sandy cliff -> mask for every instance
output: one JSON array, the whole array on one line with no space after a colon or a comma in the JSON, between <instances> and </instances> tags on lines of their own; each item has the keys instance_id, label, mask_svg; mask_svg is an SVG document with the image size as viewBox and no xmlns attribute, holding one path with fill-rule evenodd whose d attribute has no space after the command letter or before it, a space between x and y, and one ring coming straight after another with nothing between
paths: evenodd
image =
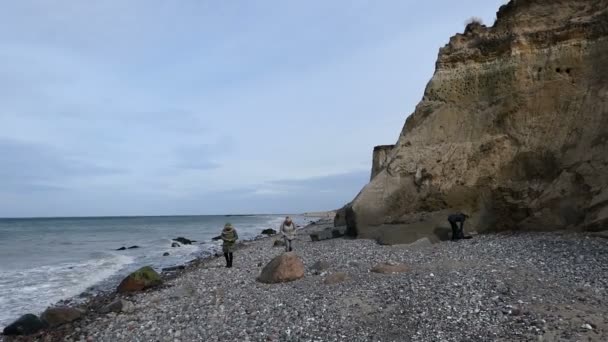
<instances>
[{"instance_id":1,"label":"sandy cliff","mask_svg":"<svg viewBox=\"0 0 608 342\"><path fill-rule=\"evenodd\" d=\"M378 149L375 153L371 180L345 210L349 232L360 237L375 238L387 243L408 242L421 236L445 236L445 214L452 211L465 211L473 215L468 227L480 231L511 229L600 229L608 220L608 0L514 0L500 8L494 26L488 27L475 23L467 25L464 34L457 34L440 50L434 75L427 86L422 100L408 119L394 147Z\"/></svg>"}]
</instances>

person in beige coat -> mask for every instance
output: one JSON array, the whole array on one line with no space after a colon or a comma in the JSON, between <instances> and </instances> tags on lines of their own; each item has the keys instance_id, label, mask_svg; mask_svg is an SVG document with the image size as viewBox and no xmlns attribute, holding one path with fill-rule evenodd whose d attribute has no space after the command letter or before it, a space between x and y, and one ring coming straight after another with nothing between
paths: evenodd
<instances>
[{"instance_id":1,"label":"person in beige coat","mask_svg":"<svg viewBox=\"0 0 608 342\"><path fill-rule=\"evenodd\" d=\"M282 224L281 223L280 231L283 237L285 242L286 252L288 252L292 251L292 242L295 238L296 232L296 226L295 224L289 216L287 216Z\"/></svg>"}]
</instances>

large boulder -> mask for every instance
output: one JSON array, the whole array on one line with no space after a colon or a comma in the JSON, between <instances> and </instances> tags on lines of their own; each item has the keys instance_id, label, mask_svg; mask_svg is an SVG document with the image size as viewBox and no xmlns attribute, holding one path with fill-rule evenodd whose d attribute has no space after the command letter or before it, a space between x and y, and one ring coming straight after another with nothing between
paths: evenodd
<instances>
[{"instance_id":1,"label":"large boulder","mask_svg":"<svg viewBox=\"0 0 608 342\"><path fill-rule=\"evenodd\" d=\"M37 315L31 314L25 314L18 319L14 322L7 326L3 330L3 334L8 336L17 335L30 335L35 333L45 328L46 324L39 319Z\"/></svg>"},{"instance_id":2,"label":"large boulder","mask_svg":"<svg viewBox=\"0 0 608 342\"><path fill-rule=\"evenodd\" d=\"M72 322L81 318L84 312L79 309L71 307L52 307L54 308L49 308L44 311L41 316L41 320L51 327L55 327Z\"/></svg>"},{"instance_id":3,"label":"large boulder","mask_svg":"<svg viewBox=\"0 0 608 342\"><path fill-rule=\"evenodd\" d=\"M117 292L122 293L134 292L139 291L156 286L162 284L162 280L159 274L150 266L146 266L132 273L128 276L122 280L117 289Z\"/></svg>"},{"instance_id":4,"label":"large boulder","mask_svg":"<svg viewBox=\"0 0 608 342\"><path fill-rule=\"evenodd\" d=\"M304 275L304 265L300 258L293 252L287 252L289 253L284 253L276 257L262 269L260 276L256 279L260 282L265 283L277 283L293 281L302 278Z\"/></svg>"},{"instance_id":5,"label":"large boulder","mask_svg":"<svg viewBox=\"0 0 608 342\"><path fill-rule=\"evenodd\" d=\"M346 226L343 226L339 227L330 227L310 234L311 241L320 241L330 239L343 237L345 235L347 227Z\"/></svg>"},{"instance_id":6,"label":"large boulder","mask_svg":"<svg viewBox=\"0 0 608 342\"><path fill-rule=\"evenodd\" d=\"M378 148L375 154L371 180L342 212L350 234L360 237L378 239L387 244L410 243L427 236L432 242L440 240L449 226L446 218L449 213L465 212L472 216L464 225L475 231L578 229L601 230L608 222L608 95L608 31L606 27L608 0L528 0L512 1L501 7L492 28L474 22L467 26L463 34L457 34L440 50L435 72L413 114L409 116L394 147Z\"/></svg>"}]
</instances>

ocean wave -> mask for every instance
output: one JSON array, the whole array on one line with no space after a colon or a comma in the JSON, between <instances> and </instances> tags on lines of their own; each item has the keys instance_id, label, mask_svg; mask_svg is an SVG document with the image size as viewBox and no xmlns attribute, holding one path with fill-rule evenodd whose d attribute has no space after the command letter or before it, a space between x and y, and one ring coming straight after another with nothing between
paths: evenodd
<instances>
[{"instance_id":1,"label":"ocean wave","mask_svg":"<svg viewBox=\"0 0 608 342\"><path fill-rule=\"evenodd\" d=\"M126 255L104 253L104 257L89 260L79 263L66 263L55 265L42 266L29 269L2 271L2 277L0 277L0 325L5 325L23 314L31 312L36 313L42 311L48 306L61 300L73 297L81 293L96 284L103 281L134 261L134 257Z\"/></svg>"}]
</instances>

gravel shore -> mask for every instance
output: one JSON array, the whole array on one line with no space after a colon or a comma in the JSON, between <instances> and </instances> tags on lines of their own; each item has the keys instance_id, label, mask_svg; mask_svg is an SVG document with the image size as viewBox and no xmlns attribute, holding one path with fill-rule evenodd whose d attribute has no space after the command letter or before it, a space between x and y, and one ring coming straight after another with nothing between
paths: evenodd
<instances>
[{"instance_id":1,"label":"gravel shore","mask_svg":"<svg viewBox=\"0 0 608 342\"><path fill-rule=\"evenodd\" d=\"M264 265L284 250L273 246L274 238L249 242L234 254L234 268L225 269L223 257L201 262L168 281L162 288L124 297L135 304L134 312L126 314L104 314L93 312L59 332L41 336L41 340L80 341L409 341L608 341L608 240L581 233L523 233L480 235L470 240L413 246L381 246L369 240L334 239L312 243L307 235L311 229L321 229L324 225L315 225L300 231L295 249L307 268L304 279L282 284L261 284L255 280ZM382 261L407 265L408 272L396 274L379 274L368 271ZM347 280L334 284L325 284L326 277L338 272L347 273ZM310 268L316 261L328 261L329 269L321 273Z\"/></svg>"}]
</instances>

